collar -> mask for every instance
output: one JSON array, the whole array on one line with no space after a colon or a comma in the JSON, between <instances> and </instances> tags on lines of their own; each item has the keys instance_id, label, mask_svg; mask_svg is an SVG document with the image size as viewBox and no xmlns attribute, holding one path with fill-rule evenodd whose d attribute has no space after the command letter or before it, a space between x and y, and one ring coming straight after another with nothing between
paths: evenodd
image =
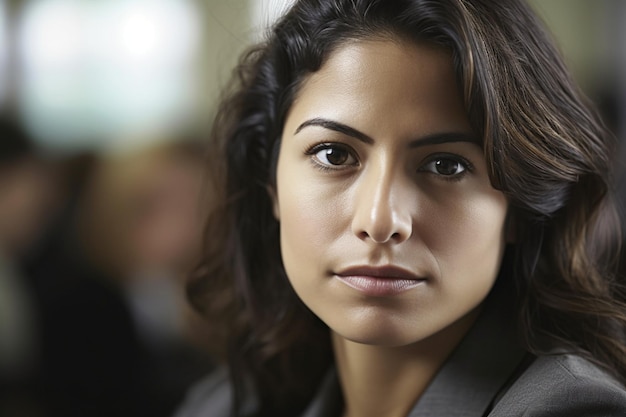
<instances>
[{"instance_id":1,"label":"collar","mask_svg":"<svg viewBox=\"0 0 626 417\"><path fill-rule=\"evenodd\" d=\"M511 296L502 289L496 289L485 303L482 313L474 325L437 374L409 414L409 417L443 416L452 417L476 417L486 415L498 394L518 368L527 353L519 344L516 333L516 321L511 306Z\"/></svg>"}]
</instances>

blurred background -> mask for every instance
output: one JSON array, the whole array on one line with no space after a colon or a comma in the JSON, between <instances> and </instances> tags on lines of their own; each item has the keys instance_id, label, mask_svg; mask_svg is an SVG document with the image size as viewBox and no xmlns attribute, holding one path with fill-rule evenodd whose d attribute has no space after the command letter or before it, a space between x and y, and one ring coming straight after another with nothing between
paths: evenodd
<instances>
[{"instance_id":1,"label":"blurred background","mask_svg":"<svg viewBox=\"0 0 626 417\"><path fill-rule=\"evenodd\" d=\"M190 385L213 368L211 361L202 352L206 339L204 325L185 303L183 282L197 252L201 226L198 201L202 186L203 143L222 87L226 84L240 53L251 43L262 39L265 28L288 7L290 0L0 0L0 417L170 416ZM626 0L531 0L552 31L574 75L589 98L599 106L608 126L621 139L626 135ZM626 161L626 145L622 147L615 163ZM626 195L624 180L620 180L619 197Z\"/></svg>"}]
</instances>

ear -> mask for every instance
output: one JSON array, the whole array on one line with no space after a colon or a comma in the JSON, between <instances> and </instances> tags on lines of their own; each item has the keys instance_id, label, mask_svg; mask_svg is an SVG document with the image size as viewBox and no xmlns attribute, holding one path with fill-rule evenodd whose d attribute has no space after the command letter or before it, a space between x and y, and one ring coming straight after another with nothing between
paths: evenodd
<instances>
[{"instance_id":1,"label":"ear","mask_svg":"<svg viewBox=\"0 0 626 417\"><path fill-rule=\"evenodd\" d=\"M277 195L275 188L274 186L268 185L267 187L266 185L266 190L272 202L273 214L277 221L280 221L280 213Z\"/></svg>"}]
</instances>

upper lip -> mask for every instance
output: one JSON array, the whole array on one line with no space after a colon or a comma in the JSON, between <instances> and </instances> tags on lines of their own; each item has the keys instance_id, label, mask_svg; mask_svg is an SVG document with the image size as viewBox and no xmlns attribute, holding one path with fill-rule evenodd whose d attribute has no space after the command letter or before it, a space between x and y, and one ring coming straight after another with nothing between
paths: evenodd
<instances>
[{"instance_id":1,"label":"upper lip","mask_svg":"<svg viewBox=\"0 0 626 417\"><path fill-rule=\"evenodd\" d=\"M384 266L351 266L336 272L336 275L341 276L367 276L379 278L415 280L421 280L425 278L420 277L408 270L394 265L386 265Z\"/></svg>"}]
</instances>

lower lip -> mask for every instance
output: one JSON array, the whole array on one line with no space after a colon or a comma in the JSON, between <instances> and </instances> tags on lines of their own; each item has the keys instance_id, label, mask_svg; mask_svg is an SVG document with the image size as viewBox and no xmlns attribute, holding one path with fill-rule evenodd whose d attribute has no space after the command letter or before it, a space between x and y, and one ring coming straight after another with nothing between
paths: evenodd
<instances>
[{"instance_id":1,"label":"lower lip","mask_svg":"<svg viewBox=\"0 0 626 417\"><path fill-rule=\"evenodd\" d=\"M339 280L348 286L369 296L390 296L399 294L414 288L425 282L425 280L415 279L381 278L382 277L362 276L336 276Z\"/></svg>"}]
</instances>

